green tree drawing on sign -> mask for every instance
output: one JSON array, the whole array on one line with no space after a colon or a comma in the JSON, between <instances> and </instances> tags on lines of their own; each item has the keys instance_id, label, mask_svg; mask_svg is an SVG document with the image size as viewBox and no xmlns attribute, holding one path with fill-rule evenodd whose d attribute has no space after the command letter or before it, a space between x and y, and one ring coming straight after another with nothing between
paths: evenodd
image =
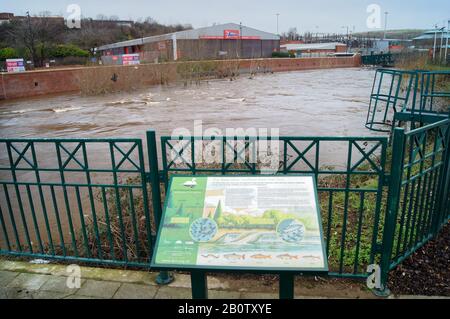
<instances>
[{"instance_id":1,"label":"green tree drawing on sign","mask_svg":"<svg viewBox=\"0 0 450 319\"><path fill-rule=\"evenodd\" d=\"M218 221L222 214L222 212L221 201L219 201L214 214L214 220L217 222Z\"/></svg>"},{"instance_id":2,"label":"green tree drawing on sign","mask_svg":"<svg viewBox=\"0 0 450 319\"><path fill-rule=\"evenodd\" d=\"M183 216L184 211L183 210L183 203L181 203L175 215L180 217Z\"/></svg>"}]
</instances>

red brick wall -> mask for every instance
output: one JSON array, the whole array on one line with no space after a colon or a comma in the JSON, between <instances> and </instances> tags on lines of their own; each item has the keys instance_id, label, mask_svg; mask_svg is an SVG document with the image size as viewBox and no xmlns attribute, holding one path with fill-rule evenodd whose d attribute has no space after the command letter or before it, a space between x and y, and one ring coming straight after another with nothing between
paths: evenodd
<instances>
[{"instance_id":1,"label":"red brick wall","mask_svg":"<svg viewBox=\"0 0 450 319\"><path fill-rule=\"evenodd\" d=\"M77 76L77 69L66 69L64 70L56 70L34 71L11 74L2 74L0 99L8 99L59 93L63 93L79 91L79 86Z\"/></svg>"},{"instance_id":2,"label":"red brick wall","mask_svg":"<svg viewBox=\"0 0 450 319\"><path fill-rule=\"evenodd\" d=\"M111 86L107 89L127 90L127 83L133 83L132 88L136 88L138 82L147 85L161 83L163 77L172 80L176 77L176 63L168 63L166 64L143 64L137 68L126 66L77 68L58 70L48 70L9 74L2 73L0 79L0 99L9 99L60 93L87 91L85 86ZM361 59L359 55L354 57L325 57L285 59L287 58L269 59L239 60L239 69L243 72L255 72L259 67L275 72L292 71L314 69L356 67L361 66ZM129 77L131 81L120 83L113 83L110 79L112 73L119 73L119 80ZM216 61L225 65L229 64L230 60ZM85 81L93 77L94 82ZM163 74L170 70L169 74Z\"/></svg>"}]
</instances>

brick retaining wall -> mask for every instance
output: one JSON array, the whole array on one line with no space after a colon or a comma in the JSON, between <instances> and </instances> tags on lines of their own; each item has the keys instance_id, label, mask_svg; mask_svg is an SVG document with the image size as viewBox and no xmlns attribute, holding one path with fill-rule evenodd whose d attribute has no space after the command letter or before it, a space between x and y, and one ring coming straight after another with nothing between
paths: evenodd
<instances>
[{"instance_id":1,"label":"brick retaining wall","mask_svg":"<svg viewBox=\"0 0 450 319\"><path fill-rule=\"evenodd\" d=\"M0 77L0 100L35 96L59 93L80 92L88 94L134 89L151 85L167 83L178 79L177 69L178 63L165 63L161 64L145 64L137 66L106 66L73 68L54 70L48 70L30 71L22 73L2 73ZM361 66L361 57L359 55L352 57L335 57L284 59L223 60L210 62L215 64L217 69L236 68L241 73L259 72L263 71L278 72L314 69L356 67ZM117 81L111 81L115 73ZM186 62L195 64L200 62Z\"/></svg>"}]
</instances>

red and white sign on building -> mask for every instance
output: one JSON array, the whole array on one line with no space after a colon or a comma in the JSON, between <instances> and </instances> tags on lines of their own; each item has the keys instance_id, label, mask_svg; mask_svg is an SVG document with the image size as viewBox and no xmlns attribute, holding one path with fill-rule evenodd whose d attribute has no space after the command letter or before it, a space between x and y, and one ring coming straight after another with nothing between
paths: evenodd
<instances>
[{"instance_id":1,"label":"red and white sign on building","mask_svg":"<svg viewBox=\"0 0 450 319\"><path fill-rule=\"evenodd\" d=\"M223 36L216 36L200 35L199 39L210 40L223 40L221 39L230 40L259 40L262 38L259 36L255 36L241 35L241 34L240 30L235 30L227 29L223 31Z\"/></svg>"},{"instance_id":2,"label":"red and white sign on building","mask_svg":"<svg viewBox=\"0 0 450 319\"><path fill-rule=\"evenodd\" d=\"M22 59L6 59L7 72L24 72L25 70L24 60Z\"/></svg>"},{"instance_id":3,"label":"red and white sign on building","mask_svg":"<svg viewBox=\"0 0 450 319\"><path fill-rule=\"evenodd\" d=\"M140 54L123 54L122 57L122 64L125 65L135 65L140 64L139 55Z\"/></svg>"},{"instance_id":4,"label":"red and white sign on building","mask_svg":"<svg viewBox=\"0 0 450 319\"><path fill-rule=\"evenodd\" d=\"M239 39L240 35L240 31L238 30L224 30L224 39Z\"/></svg>"}]
</instances>

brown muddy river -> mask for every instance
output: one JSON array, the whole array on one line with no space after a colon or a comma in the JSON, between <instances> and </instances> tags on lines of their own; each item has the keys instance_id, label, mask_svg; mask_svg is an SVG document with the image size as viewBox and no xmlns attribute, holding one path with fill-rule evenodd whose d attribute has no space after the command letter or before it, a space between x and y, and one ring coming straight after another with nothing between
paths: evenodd
<instances>
[{"instance_id":1,"label":"brown muddy river","mask_svg":"<svg viewBox=\"0 0 450 319\"><path fill-rule=\"evenodd\" d=\"M374 72L367 69L352 68L348 69L319 70L261 75L253 79L243 76L234 81L222 80L215 80L185 88L177 85L154 87L136 92L87 97L69 95L0 102L0 137L75 137L86 138L109 137L144 137L147 129L155 129L158 135L170 135L173 129L183 127L193 130L194 120L203 120L203 128L216 127L220 129L231 128L280 128L280 135L327 136L369 136L373 134L364 127L365 119Z\"/></svg>"},{"instance_id":2,"label":"brown muddy river","mask_svg":"<svg viewBox=\"0 0 450 319\"><path fill-rule=\"evenodd\" d=\"M67 138L118 138L131 137L144 139L146 130L155 129L157 136L170 135L174 129L185 128L193 132L195 120L202 120L203 129L216 127L224 132L228 128L279 128L280 135L303 136L372 136L381 134L367 130L364 125L375 70L360 68L320 70L259 75L252 79L244 75L234 81L224 80L214 80L186 87L180 85L158 86L130 93L121 93L97 96L66 95L0 102L0 138L34 138L38 137ZM341 147L321 148L323 164L346 163L346 144L340 153ZM57 168L54 149L39 152L39 162ZM15 217L20 220L17 193L10 184L9 188ZM96 162L103 163L104 155L110 151L106 148L92 150L90 154ZM85 190L80 196L86 213L90 211L88 195ZM29 211L31 205L25 199L27 195L26 189L21 187L22 199L25 211ZM75 211L79 208L73 191L67 203ZM8 163L8 153L2 148L0 152L0 166ZM5 215L7 210L4 193L0 190L0 205ZM34 171L23 174L24 181L33 181ZM50 232L55 232L55 217L49 216ZM11 179L10 172L0 171L0 180ZM60 188L56 194L59 207L64 207ZM46 203L51 203L50 193L46 186L44 197ZM67 222L62 216L63 234L67 236ZM37 223L41 229L45 227L41 216ZM39 195L34 187L31 196L36 199ZM19 237L23 238L23 230L19 226ZM58 174L54 179L49 182L58 182ZM13 238L9 225L8 234ZM0 246L5 243L0 237ZM79 182L79 175L74 181ZM80 222L73 221L75 226Z\"/></svg>"}]
</instances>

